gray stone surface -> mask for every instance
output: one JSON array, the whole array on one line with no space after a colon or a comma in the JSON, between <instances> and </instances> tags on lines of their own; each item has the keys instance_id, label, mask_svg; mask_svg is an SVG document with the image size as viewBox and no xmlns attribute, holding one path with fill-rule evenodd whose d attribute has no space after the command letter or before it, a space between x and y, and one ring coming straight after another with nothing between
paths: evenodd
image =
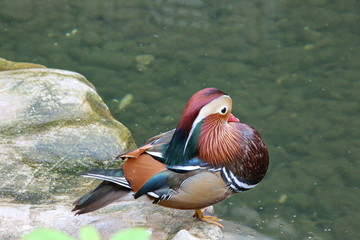
<instances>
[{"instance_id":1,"label":"gray stone surface","mask_svg":"<svg viewBox=\"0 0 360 240\"><path fill-rule=\"evenodd\" d=\"M79 230L83 226L90 225L96 228L100 233L103 239L108 239L116 232L122 229L133 227L144 227L150 229L152 233L151 239L156 240L165 240L174 235L181 229L186 229L188 238L179 238L186 240L192 240L191 236L206 240L222 239L223 235L219 227L200 221L192 217L194 211L187 211L170 209L140 201L136 201L118 202L92 213L78 216L75 216L71 211L71 202L67 200L54 204L43 204L39 205L23 204L16 204L4 201L4 198L0 203L0 238L3 240L18 239L22 234L27 233L38 227L48 227L56 229L69 234L76 238Z\"/></svg>"},{"instance_id":2,"label":"gray stone surface","mask_svg":"<svg viewBox=\"0 0 360 240\"><path fill-rule=\"evenodd\" d=\"M79 178L77 173L96 167L103 167L111 164L113 159L120 153L135 146L131 135L128 129L113 118L107 107L97 93L93 85L80 74L68 71L43 68L26 69L5 71L0 72L0 196L14 198L18 200L28 200L32 202L38 202L60 192L72 191L78 184Z\"/></svg>"}]
</instances>

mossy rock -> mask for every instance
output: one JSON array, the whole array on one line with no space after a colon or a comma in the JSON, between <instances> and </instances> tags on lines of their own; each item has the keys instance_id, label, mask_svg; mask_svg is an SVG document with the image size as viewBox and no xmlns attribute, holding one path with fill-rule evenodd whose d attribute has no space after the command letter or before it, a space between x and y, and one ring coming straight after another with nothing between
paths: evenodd
<instances>
[{"instance_id":1,"label":"mossy rock","mask_svg":"<svg viewBox=\"0 0 360 240\"><path fill-rule=\"evenodd\" d=\"M15 62L9 61L5 59L0 57L0 71L5 71L22 69L37 68L47 68L44 66L39 64L20 62Z\"/></svg>"},{"instance_id":2,"label":"mossy rock","mask_svg":"<svg viewBox=\"0 0 360 240\"><path fill-rule=\"evenodd\" d=\"M73 192L77 189L81 189L79 185L82 179L77 173L94 168L107 167L112 164L121 165L113 159L121 153L135 146L134 141L128 129L122 124L113 118L108 108L97 93L93 85L83 76L74 72L38 67L40 68L23 69L0 72L0 173L2 177L0 181L1 188L0 197L10 197L15 199L36 202L49 198L54 194ZM29 63L22 66L34 66ZM20 66L16 64L12 66Z\"/></svg>"}]
</instances>

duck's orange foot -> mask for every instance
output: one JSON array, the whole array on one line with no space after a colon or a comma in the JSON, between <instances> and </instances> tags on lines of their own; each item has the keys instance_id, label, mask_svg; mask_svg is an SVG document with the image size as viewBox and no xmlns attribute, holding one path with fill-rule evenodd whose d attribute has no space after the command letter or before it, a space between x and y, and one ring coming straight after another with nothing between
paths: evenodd
<instances>
[{"instance_id":1,"label":"duck's orange foot","mask_svg":"<svg viewBox=\"0 0 360 240\"><path fill-rule=\"evenodd\" d=\"M206 222L219 226L220 228L224 228L224 226L223 225L219 223L219 219L217 217L213 216L204 216L204 214L202 210L200 209L195 209L195 213L194 213L193 217L196 217L202 221Z\"/></svg>"}]
</instances>

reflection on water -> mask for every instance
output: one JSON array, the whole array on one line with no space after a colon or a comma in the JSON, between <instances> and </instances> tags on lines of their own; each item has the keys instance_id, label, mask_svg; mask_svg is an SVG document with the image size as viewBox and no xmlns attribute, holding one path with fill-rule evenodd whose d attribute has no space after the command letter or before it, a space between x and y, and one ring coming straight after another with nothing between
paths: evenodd
<instances>
[{"instance_id":1,"label":"reflection on water","mask_svg":"<svg viewBox=\"0 0 360 240\"><path fill-rule=\"evenodd\" d=\"M217 214L226 219L244 223L279 239L359 239L359 160L359 75L359 3L355 1L310 0L304 1L218 1L196 0L186 1L172 0L142 1L38 1L4 0L0 9L0 56L10 60L36 62L50 67L73 70L83 74L94 84L118 120L128 126L139 143L158 133L175 127L187 99L195 92L204 87L217 87L230 94L234 103L233 112L243 121L252 125L258 129L269 146L271 157L271 165L267 176L258 188L236 196L216 206ZM124 97L128 98L120 109L119 104Z\"/></svg>"}]
</instances>

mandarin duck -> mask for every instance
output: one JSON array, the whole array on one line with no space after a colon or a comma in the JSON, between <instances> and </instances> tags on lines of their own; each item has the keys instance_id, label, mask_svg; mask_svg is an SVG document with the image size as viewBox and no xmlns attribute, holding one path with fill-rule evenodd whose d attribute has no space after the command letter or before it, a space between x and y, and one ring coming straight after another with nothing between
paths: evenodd
<instances>
[{"instance_id":1,"label":"mandarin duck","mask_svg":"<svg viewBox=\"0 0 360 240\"><path fill-rule=\"evenodd\" d=\"M202 220L222 227L217 218L212 216L205 216L201 209L217 203L237 193L251 189L258 185L265 175L268 167L269 157L267 149L258 132L252 127L239 121L231 112L232 108L232 100L226 93L214 88L206 88L195 93L187 103L177 127L170 131L158 135L148 140L138 148L118 156L124 160L119 169L92 170L81 176L104 180L99 186L74 202L76 214L81 214L93 211L103 207L117 200L127 199L129 195L136 199L141 197L146 198L156 204L166 207L180 209L194 209L196 217Z\"/></svg>"}]
</instances>

